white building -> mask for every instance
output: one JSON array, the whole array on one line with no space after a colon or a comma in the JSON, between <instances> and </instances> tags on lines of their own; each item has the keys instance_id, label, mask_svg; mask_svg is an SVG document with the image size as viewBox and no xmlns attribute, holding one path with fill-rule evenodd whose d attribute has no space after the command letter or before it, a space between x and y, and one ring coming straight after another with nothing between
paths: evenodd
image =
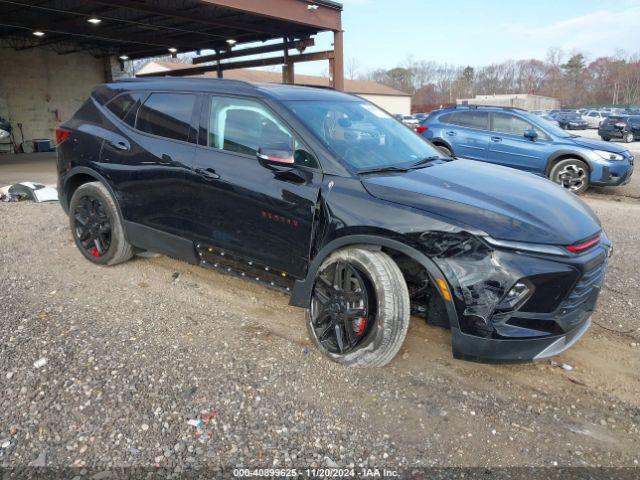
<instances>
[{"instance_id":1,"label":"white building","mask_svg":"<svg viewBox=\"0 0 640 480\"><path fill-rule=\"evenodd\" d=\"M548 110L560 108L560 100L552 97L543 96L531 94L495 94L493 95L477 95L473 98L457 99L456 102L459 105L486 105L521 108L528 110Z\"/></svg>"},{"instance_id":2,"label":"white building","mask_svg":"<svg viewBox=\"0 0 640 480\"><path fill-rule=\"evenodd\" d=\"M411 114L411 95L381 84L371 81L345 79L345 92L363 97L392 114ZM238 70L224 70L224 78L228 79L241 80L252 82L273 83L282 83L282 73L251 69L242 69ZM135 76L142 76L146 74L189 68L193 65L176 62L160 61L151 61L137 72ZM329 79L325 77L295 74L296 84L319 86L329 86ZM216 77L216 72L209 72L201 76Z\"/></svg>"}]
</instances>

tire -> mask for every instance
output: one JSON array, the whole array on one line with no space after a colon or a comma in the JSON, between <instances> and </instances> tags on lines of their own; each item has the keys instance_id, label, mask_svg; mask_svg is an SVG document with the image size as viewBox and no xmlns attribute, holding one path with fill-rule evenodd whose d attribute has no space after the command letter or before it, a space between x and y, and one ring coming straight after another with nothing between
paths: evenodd
<instances>
[{"instance_id":1,"label":"tire","mask_svg":"<svg viewBox=\"0 0 640 480\"><path fill-rule=\"evenodd\" d=\"M624 134L623 139L625 143L630 143L634 141L635 140L634 135L632 132L628 132Z\"/></svg>"},{"instance_id":2,"label":"tire","mask_svg":"<svg viewBox=\"0 0 640 480\"><path fill-rule=\"evenodd\" d=\"M609 137L601 136L601 138L603 141L607 141L607 142L611 140L611 138Z\"/></svg>"},{"instance_id":3,"label":"tire","mask_svg":"<svg viewBox=\"0 0 640 480\"><path fill-rule=\"evenodd\" d=\"M442 145L435 145L437 149L438 149L443 153L448 156L453 157L453 155L454 155L452 150L446 146Z\"/></svg>"},{"instance_id":4,"label":"tire","mask_svg":"<svg viewBox=\"0 0 640 480\"><path fill-rule=\"evenodd\" d=\"M69 217L72 234L79 250L92 263L112 266L126 261L133 257L134 249L125 238L119 211L110 193L101 182L90 182L82 185L75 191L71 199L69 209ZM90 240L95 237L100 240ZM82 239L88 235L88 239ZM88 229L92 231L87 234Z\"/></svg>"},{"instance_id":5,"label":"tire","mask_svg":"<svg viewBox=\"0 0 640 480\"><path fill-rule=\"evenodd\" d=\"M410 317L410 303L407 285L398 266L387 254L364 247L350 247L332 253L322 264L314 284L311 306L306 312L308 336L322 354L333 360L344 365L360 367L381 367L390 362L400 349L407 333ZM360 313L359 323L360 333L356 332L357 328L352 319L335 320L329 319L323 323L322 319L331 315L326 313L332 308L322 307L321 299L332 287L327 285L326 278L333 276L341 264L345 272L352 270L365 284L363 291L367 296L364 313ZM335 332L336 327L346 336L350 335L357 342L348 349L335 348L338 344ZM342 290L335 288L336 282L329 281L333 285L332 301L336 302L335 297L342 295ZM327 331L336 338L323 339L323 332ZM353 333L347 333L346 327L353 327ZM335 317L340 318L341 313L336 313ZM348 276L344 272L343 279ZM337 325L332 327L332 322Z\"/></svg>"},{"instance_id":6,"label":"tire","mask_svg":"<svg viewBox=\"0 0 640 480\"><path fill-rule=\"evenodd\" d=\"M589 186L589 169L587 164L582 160L574 158L570 158L559 161L552 167L549 175L549 179L570 191L577 194L581 194L587 190Z\"/></svg>"}]
</instances>

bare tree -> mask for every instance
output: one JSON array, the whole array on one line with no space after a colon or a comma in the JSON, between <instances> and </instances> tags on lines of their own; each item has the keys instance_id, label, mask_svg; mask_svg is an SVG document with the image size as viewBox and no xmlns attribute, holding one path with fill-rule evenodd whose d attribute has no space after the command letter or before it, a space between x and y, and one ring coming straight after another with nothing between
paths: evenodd
<instances>
[{"instance_id":1,"label":"bare tree","mask_svg":"<svg viewBox=\"0 0 640 480\"><path fill-rule=\"evenodd\" d=\"M346 64L346 73L348 79L353 80L357 78L360 65L356 57L348 57Z\"/></svg>"}]
</instances>

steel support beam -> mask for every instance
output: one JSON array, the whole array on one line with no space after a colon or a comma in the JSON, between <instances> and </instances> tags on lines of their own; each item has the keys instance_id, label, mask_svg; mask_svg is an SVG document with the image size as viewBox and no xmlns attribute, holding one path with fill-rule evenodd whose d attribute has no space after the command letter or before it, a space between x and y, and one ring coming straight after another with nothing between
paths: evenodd
<instances>
[{"instance_id":1,"label":"steel support beam","mask_svg":"<svg viewBox=\"0 0 640 480\"><path fill-rule=\"evenodd\" d=\"M278 57L232 62L221 64L219 66L215 64L157 72L141 75L141 77L152 76L156 77L169 76L184 76L201 75L205 73L218 70L219 67L220 71L255 67L277 65L282 65L286 62L284 56ZM288 61L292 63L325 60L333 59L334 51L322 51L312 53L289 56Z\"/></svg>"},{"instance_id":2,"label":"steel support beam","mask_svg":"<svg viewBox=\"0 0 640 480\"><path fill-rule=\"evenodd\" d=\"M344 91L344 57L343 34L342 30L334 31L334 56L332 60L330 60L330 73L332 86L337 90Z\"/></svg>"},{"instance_id":3,"label":"steel support beam","mask_svg":"<svg viewBox=\"0 0 640 480\"><path fill-rule=\"evenodd\" d=\"M205 3L222 6L241 11L313 27L322 30L341 30L341 15L342 7L338 3L333 5L309 2L310 3L295 0L201 0ZM310 9L309 5L318 6L314 9Z\"/></svg>"},{"instance_id":4,"label":"steel support beam","mask_svg":"<svg viewBox=\"0 0 640 480\"><path fill-rule=\"evenodd\" d=\"M217 61L219 60L272 52L280 51L284 49L297 49L302 51L307 47L315 45L314 39L310 38L305 40L293 41L279 44L267 45L257 47L225 51L218 54L205 55L193 58L192 63L195 64L199 64Z\"/></svg>"}]
</instances>

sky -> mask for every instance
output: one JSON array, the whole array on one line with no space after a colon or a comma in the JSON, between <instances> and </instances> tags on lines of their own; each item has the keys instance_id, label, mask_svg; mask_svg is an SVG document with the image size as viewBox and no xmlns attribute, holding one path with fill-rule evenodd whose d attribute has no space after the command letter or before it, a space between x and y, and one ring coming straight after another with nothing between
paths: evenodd
<instances>
[{"instance_id":1,"label":"sky","mask_svg":"<svg viewBox=\"0 0 640 480\"><path fill-rule=\"evenodd\" d=\"M379 68L391 68L410 58L459 65L479 66L511 59L544 58L550 47L560 47L567 53L579 50L592 59L599 56L612 55L621 50L631 53L640 52L640 0L445 0L343 0L343 23L346 64L352 57L358 66L357 73ZM326 74L328 68L325 61L296 65L296 72L311 74ZM332 34L320 34L317 38L315 50L330 48Z\"/></svg>"}]
</instances>

